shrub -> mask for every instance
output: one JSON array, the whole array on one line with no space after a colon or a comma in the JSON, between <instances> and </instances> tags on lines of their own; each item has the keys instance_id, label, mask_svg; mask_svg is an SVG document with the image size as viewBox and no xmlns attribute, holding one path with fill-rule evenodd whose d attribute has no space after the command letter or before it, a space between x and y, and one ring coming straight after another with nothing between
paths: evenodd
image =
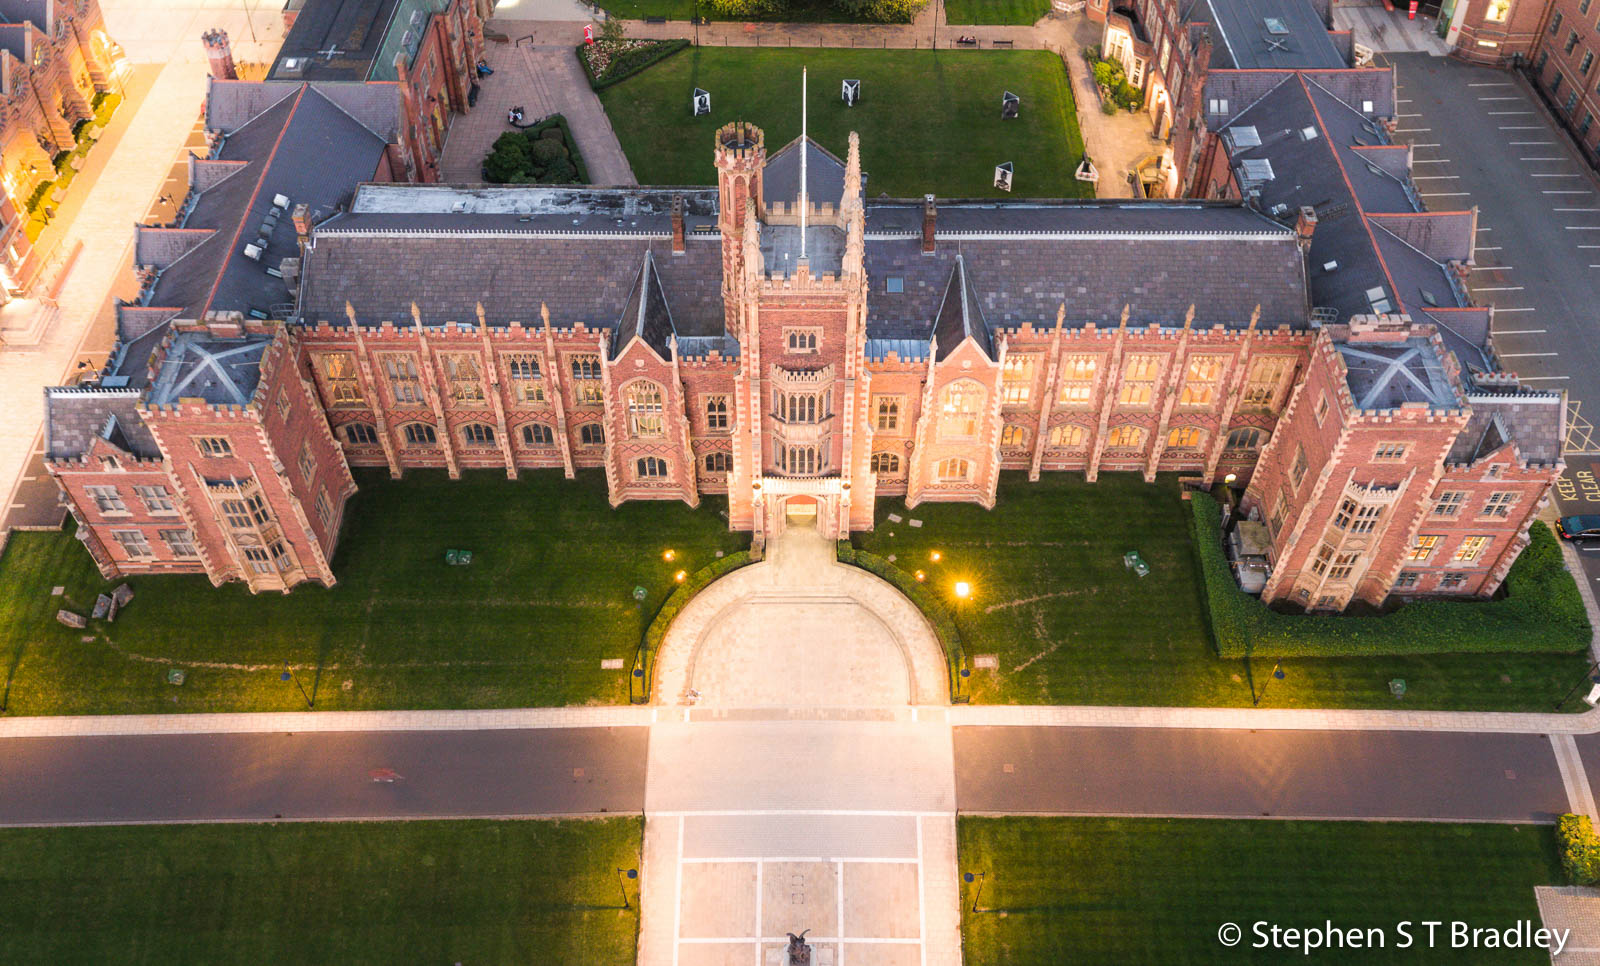
<instances>
[{"instance_id":1,"label":"shrub","mask_svg":"<svg viewBox=\"0 0 1600 966\"><path fill-rule=\"evenodd\" d=\"M837 559L841 562L864 569L887 581L915 604L931 624L946 655L950 681L950 692L953 700L961 700L962 683L961 672L965 666L965 657L959 630L948 610L931 589L886 559L866 551L853 548L847 539L837 543Z\"/></svg>"},{"instance_id":2,"label":"shrub","mask_svg":"<svg viewBox=\"0 0 1600 966\"><path fill-rule=\"evenodd\" d=\"M1093 64L1092 72L1096 85L1107 91L1114 91L1125 79L1124 71L1120 62L1109 60L1101 60Z\"/></svg>"},{"instance_id":3,"label":"shrub","mask_svg":"<svg viewBox=\"0 0 1600 966\"><path fill-rule=\"evenodd\" d=\"M559 135L559 129L556 129L558 138L548 138L544 136L549 131L543 132L530 142L530 151L533 162L537 166L547 166L558 159L565 160L569 154Z\"/></svg>"},{"instance_id":4,"label":"shrub","mask_svg":"<svg viewBox=\"0 0 1600 966\"><path fill-rule=\"evenodd\" d=\"M512 131L501 135L494 143L483 165L483 173L486 180L492 183L508 183L515 176L528 170L532 163L529 141L519 132Z\"/></svg>"},{"instance_id":5,"label":"shrub","mask_svg":"<svg viewBox=\"0 0 1600 966\"><path fill-rule=\"evenodd\" d=\"M539 184L570 184L577 181L577 171L570 161L563 157L552 162L538 177Z\"/></svg>"},{"instance_id":6,"label":"shrub","mask_svg":"<svg viewBox=\"0 0 1600 966\"><path fill-rule=\"evenodd\" d=\"M920 11L927 6L928 0L834 0L834 6L852 19L863 21L890 23L910 23Z\"/></svg>"},{"instance_id":7,"label":"shrub","mask_svg":"<svg viewBox=\"0 0 1600 966\"><path fill-rule=\"evenodd\" d=\"M721 558L689 575L668 597L646 630L633 666L634 671L643 670L643 676L630 673L631 687L631 700L635 703L647 703L653 685L654 661L657 652L672 622L698 593L719 577L754 562L750 551L738 551Z\"/></svg>"},{"instance_id":8,"label":"shrub","mask_svg":"<svg viewBox=\"0 0 1600 966\"><path fill-rule=\"evenodd\" d=\"M538 131L538 139L556 140L564 140L565 134L560 126L552 126Z\"/></svg>"},{"instance_id":9,"label":"shrub","mask_svg":"<svg viewBox=\"0 0 1600 966\"><path fill-rule=\"evenodd\" d=\"M1567 813L1559 818L1557 830L1563 869L1570 885L1591 886L1600 883L1600 841L1588 817Z\"/></svg>"},{"instance_id":10,"label":"shrub","mask_svg":"<svg viewBox=\"0 0 1600 966\"><path fill-rule=\"evenodd\" d=\"M1217 650L1222 656L1315 657L1461 653L1574 653L1587 647L1593 634L1573 577L1566 569L1555 537L1543 523L1532 524L1529 543L1507 575L1504 598L1487 601L1418 600L1389 613L1367 616L1288 614L1276 612L1238 588L1220 540L1220 508L1210 494L1194 493L1190 501L1191 519L1208 614Z\"/></svg>"},{"instance_id":11,"label":"shrub","mask_svg":"<svg viewBox=\"0 0 1600 966\"><path fill-rule=\"evenodd\" d=\"M1142 107L1144 98L1142 91L1124 80L1116 87L1113 98L1118 105L1130 111L1137 111Z\"/></svg>"}]
</instances>

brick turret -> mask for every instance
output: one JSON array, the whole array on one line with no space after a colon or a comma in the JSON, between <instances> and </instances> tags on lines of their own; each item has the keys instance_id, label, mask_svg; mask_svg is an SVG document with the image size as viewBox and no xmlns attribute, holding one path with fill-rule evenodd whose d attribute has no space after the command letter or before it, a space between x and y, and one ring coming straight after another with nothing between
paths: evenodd
<instances>
[{"instance_id":1,"label":"brick turret","mask_svg":"<svg viewBox=\"0 0 1600 966\"><path fill-rule=\"evenodd\" d=\"M202 41L205 48L211 74L215 79L230 80L239 79L231 47L231 42L225 30L211 29L202 34Z\"/></svg>"}]
</instances>

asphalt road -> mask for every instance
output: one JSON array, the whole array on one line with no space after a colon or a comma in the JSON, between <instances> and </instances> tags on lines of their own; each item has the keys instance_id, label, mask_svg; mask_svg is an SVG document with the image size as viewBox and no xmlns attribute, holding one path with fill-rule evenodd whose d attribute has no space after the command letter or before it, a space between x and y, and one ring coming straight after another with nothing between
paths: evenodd
<instances>
[{"instance_id":1,"label":"asphalt road","mask_svg":"<svg viewBox=\"0 0 1600 966\"><path fill-rule=\"evenodd\" d=\"M1592 426L1600 415L1600 220L1600 182L1518 75L1426 55L1385 55L1397 66L1400 98L1396 140L1414 147L1413 175L1425 205L1435 211L1479 208L1477 263L1469 284L1477 303L1495 306L1494 340L1503 364L1534 386L1568 392L1569 427L1566 470L1556 486L1557 508L1562 515L1600 512L1600 433ZM1582 549L1589 581L1600 581L1600 547Z\"/></svg>"},{"instance_id":2,"label":"asphalt road","mask_svg":"<svg viewBox=\"0 0 1600 966\"><path fill-rule=\"evenodd\" d=\"M507 817L639 811L643 808L648 728L635 728L139 736L9 739L0 744L0 825L449 817ZM391 781L375 781L372 772L387 769L399 775Z\"/></svg>"},{"instance_id":3,"label":"asphalt road","mask_svg":"<svg viewBox=\"0 0 1600 966\"><path fill-rule=\"evenodd\" d=\"M1550 740L1538 735L1351 731L1347 732L1035 727L974 727L955 729L956 797L961 812L978 812L1221 817L1336 818L1551 822L1569 806Z\"/></svg>"}]
</instances>

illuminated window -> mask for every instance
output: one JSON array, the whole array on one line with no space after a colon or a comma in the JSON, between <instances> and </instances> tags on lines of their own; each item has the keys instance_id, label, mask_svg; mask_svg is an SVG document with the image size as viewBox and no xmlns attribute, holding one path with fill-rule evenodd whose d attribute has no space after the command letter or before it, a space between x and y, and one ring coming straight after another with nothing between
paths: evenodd
<instances>
[{"instance_id":1,"label":"illuminated window","mask_svg":"<svg viewBox=\"0 0 1600 966\"><path fill-rule=\"evenodd\" d=\"M1418 535L1408 553L1408 559L1415 561L1426 561L1431 557L1443 537L1436 535Z\"/></svg>"},{"instance_id":2,"label":"illuminated window","mask_svg":"<svg viewBox=\"0 0 1600 966\"><path fill-rule=\"evenodd\" d=\"M1110 430L1107 439L1107 448L1137 448L1143 445L1146 430L1140 427L1132 425L1121 425Z\"/></svg>"},{"instance_id":3,"label":"illuminated window","mask_svg":"<svg viewBox=\"0 0 1600 966\"><path fill-rule=\"evenodd\" d=\"M1048 441L1049 445L1056 447L1079 447L1085 444L1086 432L1082 426L1071 424L1063 424L1052 427L1049 432Z\"/></svg>"},{"instance_id":4,"label":"illuminated window","mask_svg":"<svg viewBox=\"0 0 1600 966\"><path fill-rule=\"evenodd\" d=\"M1511 0L1489 0L1485 14L1485 20L1495 22L1505 22L1511 5Z\"/></svg>"},{"instance_id":5,"label":"illuminated window","mask_svg":"<svg viewBox=\"0 0 1600 966\"><path fill-rule=\"evenodd\" d=\"M1001 447L1021 447L1026 445L1029 434L1027 428L1013 424L1007 424L1002 428L1001 441Z\"/></svg>"},{"instance_id":6,"label":"illuminated window","mask_svg":"<svg viewBox=\"0 0 1600 966\"><path fill-rule=\"evenodd\" d=\"M946 387L941 394L939 432L940 438L969 438L976 435L980 416L986 395L985 390L976 382L965 380Z\"/></svg>"},{"instance_id":7,"label":"illuminated window","mask_svg":"<svg viewBox=\"0 0 1600 966\"><path fill-rule=\"evenodd\" d=\"M1478 560L1491 540L1489 536L1469 536L1462 539L1455 552L1452 559L1459 562L1470 562Z\"/></svg>"},{"instance_id":8,"label":"illuminated window","mask_svg":"<svg viewBox=\"0 0 1600 966\"><path fill-rule=\"evenodd\" d=\"M603 388L599 355L590 353L581 353L570 356L571 369L574 382L574 397L576 405L603 405Z\"/></svg>"},{"instance_id":9,"label":"illuminated window","mask_svg":"<svg viewBox=\"0 0 1600 966\"><path fill-rule=\"evenodd\" d=\"M1280 388L1291 369L1292 358L1284 356L1261 356L1251 362L1244 387L1242 403L1247 406L1270 408L1276 399Z\"/></svg>"},{"instance_id":10,"label":"illuminated window","mask_svg":"<svg viewBox=\"0 0 1600 966\"><path fill-rule=\"evenodd\" d=\"M876 474L897 474L900 470L900 458L897 454L884 452L871 454L871 471Z\"/></svg>"},{"instance_id":11,"label":"illuminated window","mask_svg":"<svg viewBox=\"0 0 1600 966\"><path fill-rule=\"evenodd\" d=\"M1185 375L1185 381L1180 394L1179 404L1184 406L1199 407L1208 407L1213 404L1225 357L1216 355L1198 355L1190 359Z\"/></svg>"},{"instance_id":12,"label":"illuminated window","mask_svg":"<svg viewBox=\"0 0 1600 966\"><path fill-rule=\"evenodd\" d=\"M1031 395L1037 359L1036 355L1011 354L1007 356L1002 373L1002 404L1018 406L1027 404Z\"/></svg>"},{"instance_id":13,"label":"illuminated window","mask_svg":"<svg viewBox=\"0 0 1600 966\"><path fill-rule=\"evenodd\" d=\"M1125 366L1122 382L1118 391L1118 404L1129 406L1149 406L1153 400L1155 381L1160 370L1161 356L1154 354L1136 354L1131 354Z\"/></svg>"},{"instance_id":14,"label":"illuminated window","mask_svg":"<svg viewBox=\"0 0 1600 966\"><path fill-rule=\"evenodd\" d=\"M626 396L629 432L632 437L660 437L664 430L662 392L660 387L651 382L641 381L629 385Z\"/></svg>"},{"instance_id":15,"label":"illuminated window","mask_svg":"<svg viewBox=\"0 0 1600 966\"><path fill-rule=\"evenodd\" d=\"M1185 449L1198 448L1202 440L1202 431L1196 427L1176 427L1169 432L1166 445L1170 448Z\"/></svg>"},{"instance_id":16,"label":"illuminated window","mask_svg":"<svg viewBox=\"0 0 1600 966\"><path fill-rule=\"evenodd\" d=\"M1069 355L1063 361L1063 378L1058 399L1060 405L1068 407L1078 407L1087 406L1092 402L1092 398L1099 357L1095 355Z\"/></svg>"},{"instance_id":17,"label":"illuminated window","mask_svg":"<svg viewBox=\"0 0 1600 966\"><path fill-rule=\"evenodd\" d=\"M957 482L969 480L970 464L968 460L959 458L948 458L939 463L937 469L938 479L945 482Z\"/></svg>"},{"instance_id":18,"label":"illuminated window","mask_svg":"<svg viewBox=\"0 0 1600 966\"><path fill-rule=\"evenodd\" d=\"M345 351L319 353L318 358L330 404L334 406L359 405L364 401L360 389L355 359L352 353Z\"/></svg>"}]
</instances>

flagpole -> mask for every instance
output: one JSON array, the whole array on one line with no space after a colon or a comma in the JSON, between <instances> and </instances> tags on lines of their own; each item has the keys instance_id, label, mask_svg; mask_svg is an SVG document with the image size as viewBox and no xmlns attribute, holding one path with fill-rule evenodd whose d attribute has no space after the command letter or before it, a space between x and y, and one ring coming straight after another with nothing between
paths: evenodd
<instances>
[{"instance_id":1,"label":"flagpole","mask_svg":"<svg viewBox=\"0 0 1600 966\"><path fill-rule=\"evenodd\" d=\"M803 67L802 82L802 137L800 147L801 156L800 179L800 198L801 258L806 258L806 237L808 200L807 181L807 72Z\"/></svg>"}]
</instances>

